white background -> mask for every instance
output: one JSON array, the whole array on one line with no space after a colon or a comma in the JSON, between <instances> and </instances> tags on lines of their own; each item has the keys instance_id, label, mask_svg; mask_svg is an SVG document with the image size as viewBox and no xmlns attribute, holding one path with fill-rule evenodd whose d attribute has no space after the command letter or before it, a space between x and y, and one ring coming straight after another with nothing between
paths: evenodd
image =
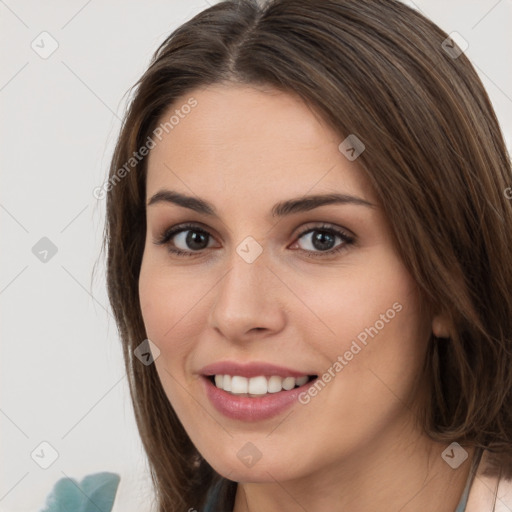
<instances>
[{"instance_id":1,"label":"white background","mask_svg":"<svg viewBox=\"0 0 512 512\"><path fill-rule=\"evenodd\" d=\"M4 49L0 68L1 156L0 217L3 239L0 255L1 359L0 429L1 433L0 511L38 511L56 481L65 475L80 480L85 474L111 470L122 475L114 512L150 511L151 497L147 465L135 426L115 323L108 305L105 286L103 260L99 260L105 203L94 198L91 191L104 181L125 105L125 95L147 66L158 45L176 27L209 6L205 0L140 2L115 0L34 1L0 0L0 38ZM457 31L470 43L466 53L476 67L496 109L510 149L512 140L512 75L510 68L512 1L417 0L413 5L447 32ZM30 455L42 441L48 441L60 455L48 469L39 468ZM42 31L48 31L60 47L47 59L42 59L30 46ZM57 253L44 264L31 251L41 237L48 237L57 248ZM96 278L92 280L92 268L98 259Z\"/></svg>"}]
</instances>

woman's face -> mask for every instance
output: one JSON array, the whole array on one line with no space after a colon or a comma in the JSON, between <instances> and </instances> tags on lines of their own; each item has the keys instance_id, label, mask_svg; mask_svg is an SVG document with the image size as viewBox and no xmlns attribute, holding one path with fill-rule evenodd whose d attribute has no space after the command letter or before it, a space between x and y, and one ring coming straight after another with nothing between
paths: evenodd
<instances>
[{"instance_id":1,"label":"woman's face","mask_svg":"<svg viewBox=\"0 0 512 512\"><path fill-rule=\"evenodd\" d=\"M238 85L214 85L182 97L162 119L162 123L175 116L148 156L147 197L147 235L139 282L140 301L147 335L161 352L154 362L166 395L195 446L217 472L235 481L283 481L323 470L363 461L399 436L403 439L416 433L411 403L418 403L413 388L420 373L429 337L429 326L420 314L417 289L393 246L389 225L349 144L329 128L301 100L281 92ZM156 244L170 229L192 224L168 238L167 244ZM339 202L311 200L307 198L339 194ZM214 387L212 374L231 376L216 379L231 392ZM177 205L171 193L192 198ZM306 376L317 376L316 380L303 384ZM356 134L364 143L364 133Z\"/></svg>"}]
</instances>

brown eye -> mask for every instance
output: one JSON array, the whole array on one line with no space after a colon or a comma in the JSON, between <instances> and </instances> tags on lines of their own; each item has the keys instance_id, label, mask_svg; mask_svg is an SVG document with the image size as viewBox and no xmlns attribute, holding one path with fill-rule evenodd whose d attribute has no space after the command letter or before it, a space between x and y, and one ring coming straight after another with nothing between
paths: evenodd
<instances>
[{"instance_id":1,"label":"brown eye","mask_svg":"<svg viewBox=\"0 0 512 512\"><path fill-rule=\"evenodd\" d=\"M190 224L188 225L181 225L166 231L163 234L155 244L158 245L167 245L169 252L179 255L186 255L191 256L209 247L208 246L209 239L212 239L212 235L195 224Z\"/></svg>"},{"instance_id":2,"label":"brown eye","mask_svg":"<svg viewBox=\"0 0 512 512\"><path fill-rule=\"evenodd\" d=\"M307 241L305 248L301 248L301 250L313 254L308 254L308 256L314 257L318 256L321 257L335 254L342 250L347 248L347 246L354 243L356 238L334 227L322 225L324 226L313 227L304 231L298 236L298 240L305 237ZM340 241L336 244L337 239Z\"/></svg>"}]
</instances>

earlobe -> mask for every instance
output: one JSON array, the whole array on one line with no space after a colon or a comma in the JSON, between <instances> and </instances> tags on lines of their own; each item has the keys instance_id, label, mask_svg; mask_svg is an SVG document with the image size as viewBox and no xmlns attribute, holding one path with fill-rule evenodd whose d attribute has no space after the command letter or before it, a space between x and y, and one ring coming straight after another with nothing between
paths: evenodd
<instances>
[{"instance_id":1,"label":"earlobe","mask_svg":"<svg viewBox=\"0 0 512 512\"><path fill-rule=\"evenodd\" d=\"M448 322L447 318L442 315L436 315L432 321L432 332L436 338L450 338L449 322Z\"/></svg>"}]
</instances>

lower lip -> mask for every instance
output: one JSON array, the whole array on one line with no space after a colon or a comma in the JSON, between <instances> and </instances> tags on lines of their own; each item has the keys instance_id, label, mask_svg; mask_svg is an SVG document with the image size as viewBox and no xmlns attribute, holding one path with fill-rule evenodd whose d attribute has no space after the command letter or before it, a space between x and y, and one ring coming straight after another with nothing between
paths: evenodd
<instances>
[{"instance_id":1,"label":"lower lip","mask_svg":"<svg viewBox=\"0 0 512 512\"><path fill-rule=\"evenodd\" d=\"M232 419L247 421L258 421L267 419L276 416L291 407L294 403L298 402L298 396L309 388L314 381L313 380L301 386L288 391L284 390L280 392L268 394L255 398L237 396L218 388L212 383L208 377L202 376L206 394L213 405L219 412Z\"/></svg>"}]
</instances>

